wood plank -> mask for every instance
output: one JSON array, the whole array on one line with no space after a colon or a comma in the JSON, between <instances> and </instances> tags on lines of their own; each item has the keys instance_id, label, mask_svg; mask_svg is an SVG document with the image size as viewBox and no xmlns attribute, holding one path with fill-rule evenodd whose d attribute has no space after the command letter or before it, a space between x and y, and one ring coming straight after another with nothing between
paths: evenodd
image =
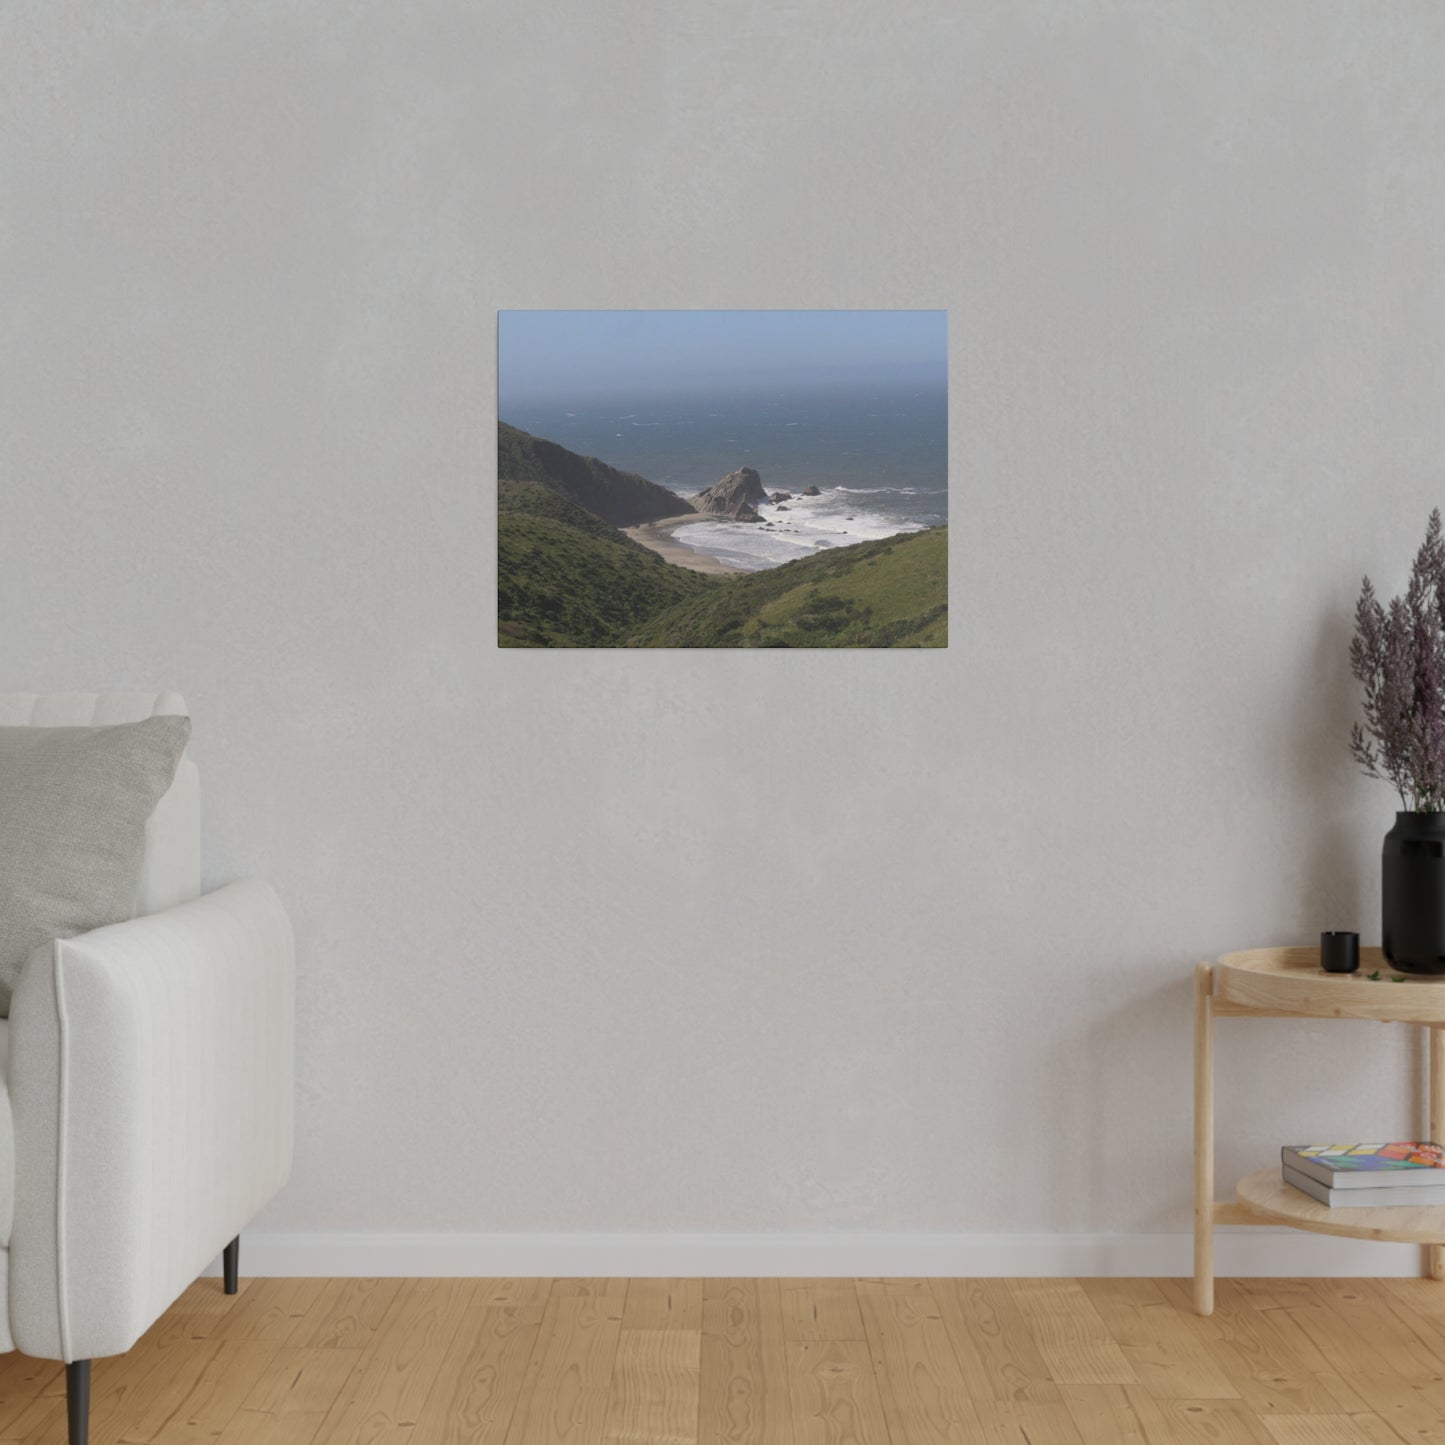
<instances>
[{"instance_id":1,"label":"wood plank","mask_svg":"<svg viewBox=\"0 0 1445 1445\"><path fill-rule=\"evenodd\" d=\"M603 1440L620 1442L624 1445L696 1445L698 1437L699 1400L700 1330L622 1329L613 1370L610 1396L603 1431Z\"/></svg>"},{"instance_id":2,"label":"wood plank","mask_svg":"<svg viewBox=\"0 0 1445 1445\"><path fill-rule=\"evenodd\" d=\"M1370 1333L1360 1333L1362 1326L1368 1331L1372 1317L1385 1311L1356 1311L1347 1309L1342 1299L1329 1300L1321 1293L1312 1292L1305 1302L1292 1304L1285 1308L1270 1312L1271 1321L1281 1330L1292 1329L1291 1339L1308 1341L1328 1371L1350 1377L1363 1373L1389 1375L1398 1373L1395 1361L1378 1346L1376 1337Z\"/></svg>"},{"instance_id":3,"label":"wood plank","mask_svg":"<svg viewBox=\"0 0 1445 1445\"><path fill-rule=\"evenodd\" d=\"M288 1345L305 1348L360 1349L370 1343L399 1292L403 1281L393 1278L350 1278L329 1282L314 1305L300 1318L286 1339Z\"/></svg>"},{"instance_id":4,"label":"wood plank","mask_svg":"<svg viewBox=\"0 0 1445 1445\"><path fill-rule=\"evenodd\" d=\"M1319 1350L1307 1332L1301 1329L1287 1304L1273 1302L1282 1299L1294 1304L1312 1305L1314 1301L1313 1293L1300 1294L1292 1290L1276 1294L1267 1292L1261 1287L1264 1282L1236 1279L1219 1282L1220 1299L1228 1299L1241 1329L1260 1334L1271 1342L1272 1349L1295 1361L1317 1379L1326 1380L1335 1372L1332 1364ZM1357 1400L1360 1410L1369 1408L1362 1400Z\"/></svg>"},{"instance_id":5,"label":"wood plank","mask_svg":"<svg viewBox=\"0 0 1445 1445\"><path fill-rule=\"evenodd\" d=\"M64 1390L64 1366L60 1362L35 1359L15 1351L0 1357L0 1440L25 1437L13 1434L11 1428L26 1411L32 1408L35 1400Z\"/></svg>"},{"instance_id":6,"label":"wood plank","mask_svg":"<svg viewBox=\"0 0 1445 1445\"><path fill-rule=\"evenodd\" d=\"M1064 1385L1059 1387L1061 1398L1080 1435L1091 1445L1163 1445L1157 1435L1151 1439L1133 1398L1136 1391L1142 1398L1147 1412L1156 1413L1157 1408L1142 1387L1113 1385Z\"/></svg>"},{"instance_id":7,"label":"wood plank","mask_svg":"<svg viewBox=\"0 0 1445 1445\"><path fill-rule=\"evenodd\" d=\"M1387 1423L1396 1434L1415 1445L1445 1445L1445 1380L1438 1369L1432 1378L1412 1378L1372 1371L1353 1373L1348 1382L1366 1401L1374 1414Z\"/></svg>"},{"instance_id":8,"label":"wood plank","mask_svg":"<svg viewBox=\"0 0 1445 1445\"><path fill-rule=\"evenodd\" d=\"M889 1435L869 1345L862 1341L803 1341L788 1345L788 1392L795 1445L887 1445Z\"/></svg>"},{"instance_id":9,"label":"wood plank","mask_svg":"<svg viewBox=\"0 0 1445 1445\"><path fill-rule=\"evenodd\" d=\"M1434 1279L1401 1279L1369 1280L1367 1285L1390 1313L1421 1342L1436 1360L1445 1361L1445 1298L1445 1289Z\"/></svg>"},{"instance_id":10,"label":"wood plank","mask_svg":"<svg viewBox=\"0 0 1445 1445\"><path fill-rule=\"evenodd\" d=\"M1204 1338L1205 1318L1178 1310L1148 1279L1090 1279L1081 1282L1084 1293L1144 1387L1159 1398L1239 1398L1239 1392L1209 1353Z\"/></svg>"},{"instance_id":11,"label":"wood plank","mask_svg":"<svg viewBox=\"0 0 1445 1445\"><path fill-rule=\"evenodd\" d=\"M1032 1400L1044 1403L1058 1402L1060 1395L1019 1306L1001 1279L946 1280L932 1280L931 1290L974 1400Z\"/></svg>"},{"instance_id":12,"label":"wood plank","mask_svg":"<svg viewBox=\"0 0 1445 1445\"><path fill-rule=\"evenodd\" d=\"M599 1440L606 1416L624 1299L611 1296L553 1294L548 1302L541 1333L533 1353L521 1401L505 1440L511 1445L592 1445Z\"/></svg>"},{"instance_id":13,"label":"wood plank","mask_svg":"<svg viewBox=\"0 0 1445 1445\"><path fill-rule=\"evenodd\" d=\"M1315 1301L1314 1280L1282 1277L1259 1278L1241 1277L1233 1280L1232 1284L1242 1298L1255 1308L1264 1309L1284 1308L1293 1303L1309 1303Z\"/></svg>"},{"instance_id":14,"label":"wood plank","mask_svg":"<svg viewBox=\"0 0 1445 1445\"><path fill-rule=\"evenodd\" d=\"M1400 1437L1377 1416L1371 1415L1272 1415L1263 1417L1263 1424L1278 1445L1400 1445Z\"/></svg>"},{"instance_id":15,"label":"wood plank","mask_svg":"<svg viewBox=\"0 0 1445 1445\"><path fill-rule=\"evenodd\" d=\"M628 1292L629 1280L625 1278L589 1277L555 1278L549 1295L599 1298L612 1297L623 1300Z\"/></svg>"},{"instance_id":16,"label":"wood plank","mask_svg":"<svg viewBox=\"0 0 1445 1445\"><path fill-rule=\"evenodd\" d=\"M887 1279L875 1278L858 1278L853 1281L855 1293L860 1299L865 1295L878 1295L882 1294L912 1296L923 1298L932 1296L932 1281L928 1279L892 1278Z\"/></svg>"},{"instance_id":17,"label":"wood plank","mask_svg":"<svg viewBox=\"0 0 1445 1445\"><path fill-rule=\"evenodd\" d=\"M860 1302L891 1439L913 1445L966 1445L979 1439L982 1427L932 1293L890 1292L885 1290L861 1293Z\"/></svg>"},{"instance_id":18,"label":"wood plank","mask_svg":"<svg viewBox=\"0 0 1445 1445\"><path fill-rule=\"evenodd\" d=\"M1087 1445L1063 1401L1046 1402L1027 1400L994 1400L990 1398L975 1403L984 1431L984 1438L992 1445Z\"/></svg>"},{"instance_id":19,"label":"wood plank","mask_svg":"<svg viewBox=\"0 0 1445 1445\"><path fill-rule=\"evenodd\" d=\"M25 1445L55 1445L67 1439L65 1396L45 1395L34 1399L25 1411L0 1438L9 1441L23 1441ZM93 1410L96 1403L93 1396Z\"/></svg>"},{"instance_id":20,"label":"wood plank","mask_svg":"<svg viewBox=\"0 0 1445 1445\"><path fill-rule=\"evenodd\" d=\"M309 1445L360 1360L360 1350L338 1347L286 1346L279 1347L242 1405L216 1439L216 1445Z\"/></svg>"},{"instance_id":21,"label":"wood plank","mask_svg":"<svg viewBox=\"0 0 1445 1445\"><path fill-rule=\"evenodd\" d=\"M1148 1420L1146 1424L1147 1437L1152 1445L1157 1441L1159 1445L1276 1445L1273 1439L1260 1420L1241 1401L1221 1400L1162 1400L1154 1399L1157 1420ZM1138 1407L1138 1394L1130 1396Z\"/></svg>"},{"instance_id":22,"label":"wood plank","mask_svg":"<svg viewBox=\"0 0 1445 1445\"><path fill-rule=\"evenodd\" d=\"M315 1437L316 1445L335 1445L355 1441L408 1441L447 1354L472 1293L470 1282L456 1279L407 1280L360 1359L344 1391L331 1406Z\"/></svg>"},{"instance_id":23,"label":"wood plank","mask_svg":"<svg viewBox=\"0 0 1445 1445\"><path fill-rule=\"evenodd\" d=\"M1274 1327L1273 1312L1253 1308L1231 1280L1218 1281L1215 1313L1206 1320L1198 1319L1209 1355L1244 1401L1257 1414L1339 1413L1369 1408L1357 1394L1342 1389L1328 1372L1314 1372ZM1182 1311L1193 1307L1188 1291L1180 1281L1160 1281L1157 1288Z\"/></svg>"},{"instance_id":24,"label":"wood plank","mask_svg":"<svg viewBox=\"0 0 1445 1445\"><path fill-rule=\"evenodd\" d=\"M704 1286L699 1392L699 1438L703 1445L792 1445L792 1425L788 1392L788 1363L784 1337L780 1291L777 1280L707 1279Z\"/></svg>"},{"instance_id":25,"label":"wood plank","mask_svg":"<svg viewBox=\"0 0 1445 1445\"><path fill-rule=\"evenodd\" d=\"M1010 1280L1008 1288L1022 1312L1039 1351L1056 1384L1139 1384L1136 1372L1111 1335L1078 1282L1070 1280Z\"/></svg>"},{"instance_id":26,"label":"wood plank","mask_svg":"<svg viewBox=\"0 0 1445 1445\"><path fill-rule=\"evenodd\" d=\"M1377 1289L1420 1317L1445 1327L1445 1290L1440 1289L1436 1280L1422 1278L1390 1277L1372 1281Z\"/></svg>"},{"instance_id":27,"label":"wood plank","mask_svg":"<svg viewBox=\"0 0 1445 1445\"><path fill-rule=\"evenodd\" d=\"M1445 1329L1402 1305L1399 1297L1381 1288L1377 1282L1366 1280L1321 1279L1317 1284L1321 1304L1354 1327L1367 1331L1371 1345L1388 1359L1392 1369L1401 1374L1431 1376L1437 1372L1445 1355Z\"/></svg>"},{"instance_id":28,"label":"wood plank","mask_svg":"<svg viewBox=\"0 0 1445 1445\"><path fill-rule=\"evenodd\" d=\"M172 1311L167 1312L148 1330L139 1343L150 1344L187 1342L192 1343L218 1342L215 1333L220 1317L213 1314Z\"/></svg>"},{"instance_id":29,"label":"wood plank","mask_svg":"<svg viewBox=\"0 0 1445 1445\"><path fill-rule=\"evenodd\" d=\"M538 1278L501 1278L476 1281L478 1302L494 1305L530 1305L545 1306L551 1294L553 1280Z\"/></svg>"},{"instance_id":30,"label":"wood plank","mask_svg":"<svg viewBox=\"0 0 1445 1445\"><path fill-rule=\"evenodd\" d=\"M474 1298L455 1334L415 1428L415 1441L448 1445L502 1445L515 1414L544 1315L542 1304L494 1306L485 1302L488 1292L480 1291L482 1302Z\"/></svg>"},{"instance_id":31,"label":"wood plank","mask_svg":"<svg viewBox=\"0 0 1445 1445\"><path fill-rule=\"evenodd\" d=\"M214 1440L238 1411L274 1357L279 1347L267 1341L225 1339L218 1341L200 1376L148 1445L193 1445Z\"/></svg>"},{"instance_id":32,"label":"wood plank","mask_svg":"<svg viewBox=\"0 0 1445 1445\"><path fill-rule=\"evenodd\" d=\"M254 1277L243 1276L238 1280L238 1293L233 1296L226 1295L221 1280L213 1278L199 1278L186 1288L171 1307L172 1311L200 1315L228 1315L239 1308L255 1282Z\"/></svg>"},{"instance_id":33,"label":"wood plank","mask_svg":"<svg viewBox=\"0 0 1445 1445\"><path fill-rule=\"evenodd\" d=\"M294 1278L250 1282L235 1299L235 1307L229 1311L212 1313L206 1320L207 1336L214 1339L246 1339L271 1341L280 1346L299 1330L303 1321L315 1311L327 1306L340 1294L344 1281L309 1278Z\"/></svg>"},{"instance_id":34,"label":"wood plank","mask_svg":"<svg viewBox=\"0 0 1445 1445\"><path fill-rule=\"evenodd\" d=\"M624 1330L643 1329L686 1330L700 1331L702 1326L703 1282L700 1278L685 1279L647 1278L630 1280L627 1286L622 1325Z\"/></svg>"},{"instance_id":35,"label":"wood plank","mask_svg":"<svg viewBox=\"0 0 1445 1445\"><path fill-rule=\"evenodd\" d=\"M212 1341L195 1341L167 1327L163 1320L124 1356L124 1369L109 1361L97 1361L92 1373L93 1423L90 1435L92 1445L116 1445L123 1440L150 1440L194 1384L218 1346ZM54 1395L41 1396L27 1433L23 1418L16 1421L14 1433L22 1438L45 1437L43 1422L51 1417L52 1406L59 1406L63 1415L63 1385Z\"/></svg>"},{"instance_id":36,"label":"wood plank","mask_svg":"<svg viewBox=\"0 0 1445 1445\"><path fill-rule=\"evenodd\" d=\"M0 1435L0 1441L18 1441L64 1440L66 1434L65 1377L64 1366L50 1361L33 1361L35 1366L56 1365L54 1373L39 1369L32 1372L25 1370L22 1356L11 1354L3 1357L9 1368L14 1368L16 1374L29 1373L35 1382L36 1393L9 1417ZM114 1390L133 1369L142 1374L147 1367L143 1356L133 1367L117 1369L118 1362L103 1360L95 1363L92 1385L93 1401L99 1399L103 1390Z\"/></svg>"},{"instance_id":37,"label":"wood plank","mask_svg":"<svg viewBox=\"0 0 1445 1445\"><path fill-rule=\"evenodd\" d=\"M789 1341L846 1340L863 1341L866 1336L854 1286L851 1280L818 1279L780 1282L785 1339Z\"/></svg>"}]
</instances>

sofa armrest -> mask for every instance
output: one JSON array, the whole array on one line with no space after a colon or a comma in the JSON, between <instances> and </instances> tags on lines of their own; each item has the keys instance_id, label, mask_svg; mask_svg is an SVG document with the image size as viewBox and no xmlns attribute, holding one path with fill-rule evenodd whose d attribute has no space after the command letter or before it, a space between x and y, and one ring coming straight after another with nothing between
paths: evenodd
<instances>
[{"instance_id":1,"label":"sofa armrest","mask_svg":"<svg viewBox=\"0 0 1445 1445\"><path fill-rule=\"evenodd\" d=\"M129 1347L284 1183L289 1172L293 1129L294 949L289 920L271 887L249 879L163 912L49 944L28 959L12 1002L10 1080L16 1151L15 1214L9 1258L9 1309L15 1345L29 1355L70 1361L120 1353Z\"/></svg>"}]
</instances>

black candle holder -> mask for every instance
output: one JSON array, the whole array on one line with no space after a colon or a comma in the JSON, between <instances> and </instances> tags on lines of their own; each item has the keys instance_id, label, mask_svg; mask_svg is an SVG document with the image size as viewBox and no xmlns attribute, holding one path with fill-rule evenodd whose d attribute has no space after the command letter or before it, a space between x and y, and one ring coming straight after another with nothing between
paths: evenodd
<instances>
[{"instance_id":1,"label":"black candle holder","mask_svg":"<svg viewBox=\"0 0 1445 1445\"><path fill-rule=\"evenodd\" d=\"M1320 934L1320 960L1322 969L1330 973L1345 974L1357 972L1359 968L1359 936L1357 932L1339 931L1327 931Z\"/></svg>"}]
</instances>

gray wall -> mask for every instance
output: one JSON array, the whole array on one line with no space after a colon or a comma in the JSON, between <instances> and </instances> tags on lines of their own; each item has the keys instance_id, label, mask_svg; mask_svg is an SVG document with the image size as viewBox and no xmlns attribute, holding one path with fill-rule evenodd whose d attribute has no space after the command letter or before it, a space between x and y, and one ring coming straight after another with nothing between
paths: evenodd
<instances>
[{"instance_id":1,"label":"gray wall","mask_svg":"<svg viewBox=\"0 0 1445 1445\"><path fill-rule=\"evenodd\" d=\"M1386 788L1354 777L1344 745L1355 702L1344 651L1360 573L1396 590L1432 505L1445 499L1444 12L1432 3L1004 3L424 4L10 0L0 21L0 165L4 316L0 332L0 687L176 686L192 703L207 803L208 879L267 874L293 909L301 945L298 1167L267 1220L284 1228L1133 1231L1187 1225L1189 967L1197 957L1349 925L1377 936L1377 847L1395 806ZM944 655L515 654L494 649L494 312L529 307L948 307L952 356L952 645ZM1419 1048L1376 1026L1234 1024L1223 1042L1221 1177L1267 1162L1279 1141L1411 1128Z\"/></svg>"}]
</instances>

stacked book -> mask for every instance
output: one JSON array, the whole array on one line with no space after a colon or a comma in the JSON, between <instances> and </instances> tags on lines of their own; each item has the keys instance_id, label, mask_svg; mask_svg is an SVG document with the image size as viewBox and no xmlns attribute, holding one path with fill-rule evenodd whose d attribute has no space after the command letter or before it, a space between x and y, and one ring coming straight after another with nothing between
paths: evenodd
<instances>
[{"instance_id":1,"label":"stacked book","mask_svg":"<svg viewBox=\"0 0 1445 1445\"><path fill-rule=\"evenodd\" d=\"M1430 1141L1372 1144L1288 1146L1281 1150L1284 1181L1320 1202L1334 1208L1359 1208L1445 1205L1445 1150Z\"/></svg>"}]
</instances>

